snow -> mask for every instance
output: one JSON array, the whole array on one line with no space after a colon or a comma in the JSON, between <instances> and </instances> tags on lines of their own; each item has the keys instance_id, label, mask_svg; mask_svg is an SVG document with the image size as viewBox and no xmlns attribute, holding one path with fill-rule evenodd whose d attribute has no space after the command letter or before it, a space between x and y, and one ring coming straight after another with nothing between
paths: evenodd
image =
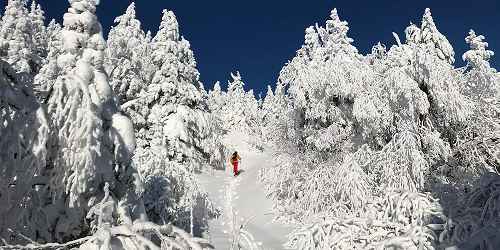
<instances>
[{"instance_id":1,"label":"snow","mask_svg":"<svg viewBox=\"0 0 500 250\"><path fill-rule=\"evenodd\" d=\"M350 26L334 8L323 26L316 24L305 29L303 45L281 71L275 85L269 85L265 98L257 97L239 72L231 73L225 89L217 82L212 90L205 91L190 42L183 38L175 12L164 10L158 33L143 32L133 2L118 19L105 42L96 11L97 0L68 0L71 6L64 16L64 28L52 20L46 28L43 9L33 0L28 11L26 0L9 0L0 23L0 205L0 249L78 248L83 249L197 249L279 249L473 249L498 249L500 198L500 75L489 63L495 52L488 50L487 38L471 30L465 40L471 49L461 57L468 65L459 69L454 64L454 49L435 23L430 10L425 8L420 24L410 24L404 31L406 40L402 41L396 33L394 45L376 44L369 55L360 54L349 35ZM241 155L240 175L234 177L227 158L235 150Z\"/></svg>"},{"instance_id":2,"label":"snow","mask_svg":"<svg viewBox=\"0 0 500 250\"><path fill-rule=\"evenodd\" d=\"M247 135L240 132L233 132L225 137L225 144L229 145L239 153L242 158L242 162L240 166L241 173L236 178L232 174L232 167L228 167L224 170L216 170L199 175L200 184L204 187L215 206L220 209L220 217L209 222L209 238L215 249L230 249L237 238L244 249L284 249L285 237L292 231L293 227L273 220L277 215L273 208L273 202L267 196L259 176L262 169L267 167L273 162L269 152L260 152L256 150L249 144ZM243 239L246 232L254 239L249 243Z\"/></svg>"}]
</instances>

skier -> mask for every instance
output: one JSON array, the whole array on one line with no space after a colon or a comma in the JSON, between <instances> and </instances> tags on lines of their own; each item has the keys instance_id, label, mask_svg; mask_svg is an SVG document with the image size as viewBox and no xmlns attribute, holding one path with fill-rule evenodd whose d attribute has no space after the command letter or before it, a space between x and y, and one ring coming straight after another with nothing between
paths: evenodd
<instances>
[{"instance_id":1,"label":"skier","mask_svg":"<svg viewBox=\"0 0 500 250\"><path fill-rule=\"evenodd\" d=\"M233 168L234 176L237 176L239 174L238 167L239 161L241 161L241 158L236 151L232 154L232 155L230 159L230 164L232 164Z\"/></svg>"}]
</instances>

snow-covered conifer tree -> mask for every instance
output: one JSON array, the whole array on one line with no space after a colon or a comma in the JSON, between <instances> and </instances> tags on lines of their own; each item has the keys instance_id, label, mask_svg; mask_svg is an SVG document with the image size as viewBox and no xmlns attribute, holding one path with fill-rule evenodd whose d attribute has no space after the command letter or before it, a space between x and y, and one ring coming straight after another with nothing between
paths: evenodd
<instances>
[{"instance_id":1,"label":"snow-covered conifer tree","mask_svg":"<svg viewBox=\"0 0 500 250\"><path fill-rule=\"evenodd\" d=\"M465 40L470 45L470 50L464 53L462 57L467 63L467 67L462 84L463 86L462 93L473 102L472 113L463 129L458 132L458 140L457 147L454 148L454 155L456 155L461 166L454 168L454 177L461 183L465 180L469 182L477 181L479 175L486 171L493 172L497 172L500 168L500 145L499 141L500 127L500 82L496 76L496 70L490 67L489 60L494 54L494 51L487 50L488 44L484 41L485 37L481 35L477 35L471 30Z\"/></svg>"},{"instance_id":2,"label":"snow-covered conifer tree","mask_svg":"<svg viewBox=\"0 0 500 250\"><path fill-rule=\"evenodd\" d=\"M225 130L229 131L234 129L246 132L253 128L257 127L257 112L258 104L252 90L248 91L248 92L243 89L245 84L239 72L235 74L231 73L232 80L228 82L225 107L221 115L223 118Z\"/></svg>"},{"instance_id":3,"label":"snow-covered conifer tree","mask_svg":"<svg viewBox=\"0 0 500 250\"><path fill-rule=\"evenodd\" d=\"M19 72L25 73L25 81L31 81L34 74L36 74L37 70L40 65L40 58L36 52L36 48L34 42L34 33L32 21L27 8L26 7L26 2L22 0L9 0L6 5L4 14L2 18L0 33L0 46L4 48L1 58L13 65L14 68Z\"/></svg>"},{"instance_id":4,"label":"snow-covered conifer tree","mask_svg":"<svg viewBox=\"0 0 500 250\"><path fill-rule=\"evenodd\" d=\"M327 21L327 28L319 27L315 28L323 44L316 48L312 59L304 58L303 51L310 49L307 43L298 52L296 57L282 70L279 80L285 85L294 107L294 124L289 127L295 127L295 135L298 143L304 143L323 151L333 151L345 137L352 128L352 121L347 120L343 114L342 108L352 105L355 97L365 91L363 86L373 78L373 74L369 67L363 63L355 47L351 45L352 39L347 36L348 27L346 21L341 21L335 8L331 13L331 19ZM312 32L309 27L306 33L306 41L310 41L309 37Z\"/></svg>"},{"instance_id":5,"label":"snow-covered conifer tree","mask_svg":"<svg viewBox=\"0 0 500 250\"><path fill-rule=\"evenodd\" d=\"M212 112L216 112L221 109L225 102L225 93L221 88L220 83L218 80L214 85L213 89L208 91L208 102L209 108Z\"/></svg>"},{"instance_id":6,"label":"snow-covered conifer tree","mask_svg":"<svg viewBox=\"0 0 500 250\"><path fill-rule=\"evenodd\" d=\"M133 2L123 15L115 19L116 26L111 29L107 39L106 62L106 70L110 77L111 86L119 98L119 103L122 104L137 98L140 91L144 89L147 85L148 77L144 70L143 61L147 60L148 56L148 48L149 44L141 27L140 21L136 19L135 6Z\"/></svg>"},{"instance_id":7,"label":"snow-covered conifer tree","mask_svg":"<svg viewBox=\"0 0 500 250\"><path fill-rule=\"evenodd\" d=\"M239 137L241 141L247 142L251 147L262 148L262 126L261 101L256 99L253 90L245 91L245 84L239 72L231 73L231 79L227 84L227 91L221 90L220 83L216 83L213 90L209 91L208 100L210 110L215 116L218 121L220 127L223 131L225 138ZM227 148L233 146L226 143Z\"/></svg>"},{"instance_id":8,"label":"snow-covered conifer tree","mask_svg":"<svg viewBox=\"0 0 500 250\"><path fill-rule=\"evenodd\" d=\"M263 102L261 110L262 114L262 128L263 138L269 145L278 144L280 140L286 140L287 136L283 137L285 135L287 135L287 124L290 124L287 120L288 116L287 114L288 110L287 101L281 84L278 83L276 86L274 93L271 87L272 86L268 86L267 92Z\"/></svg>"},{"instance_id":9,"label":"snow-covered conifer tree","mask_svg":"<svg viewBox=\"0 0 500 250\"><path fill-rule=\"evenodd\" d=\"M40 199L43 195L43 184L45 179L41 175L46 164L46 143L48 139L48 131L49 127L44 112L37 101L30 84L24 83L22 78L7 62L0 60L0 162L0 183L1 187L0 198L0 234L2 238L7 239L12 243L18 243L24 240L18 237L20 233L34 239L38 236L42 238L49 234L41 210L45 204L44 200Z\"/></svg>"},{"instance_id":10,"label":"snow-covered conifer tree","mask_svg":"<svg viewBox=\"0 0 500 250\"><path fill-rule=\"evenodd\" d=\"M48 45L50 37L48 37L47 29L45 26L45 21L44 12L39 4L34 0L32 0L31 6L29 14L31 25L33 43L35 50L35 52L40 60L37 64L37 68L36 68L35 72L38 72L43 65L43 60L47 57L48 53Z\"/></svg>"},{"instance_id":11,"label":"snow-covered conifer tree","mask_svg":"<svg viewBox=\"0 0 500 250\"><path fill-rule=\"evenodd\" d=\"M139 198L142 187L135 169L130 160L135 148L135 137L131 120L121 113L108 82L103 66L105 44L100 25L95 14L97 3L93 0L70 0L71 5L64 17L64 28L61 32L62 51L57 60L57 65L61 70L48 97L47 106L54 139L49 142L49 152L48 167L44 173L49 179L46 199L52 201L50 204L57 213L50 213L48 228L57 240L67 240L81 235L92 228L98 222L82 223L90 210L104 196L103 187L109 184L109 191L116 202L117 211L116 222L129 224L136 219L146 219L142 202Z\"/></svg>"},{"instance_id":12,"label":"snow-covered conifer tree","mask_svg":"<svg viewBox=\"0 0 500 250\"><path fill-rule=\"evenodd\" d=\"M421 29L414 25L407 29L407 43L395 45L388 52L382 44L375 46L372 54L365 58L359 54L347 35L348 27L346 22L341 21L334 9L325 29L319 26L306 30L305 44L282 70L278 82L286 92L288 105L292 112L284 112L281 119L293 133L282 133L276 137L289 138L289 143L281 143L276 166L268 170L262 175L270 193L288 216L303 222L314 221L315 215L326 220L322 227L332 227L344 223L351 224L345 218L376 219L369 215L391 210L392 199L410 202L406 209L395 209L391 218L400 218L395 222L406 228L401 232L382 232L383 237L359 247L377 246L394 243L403 247L432 245L438 238L425 236L415 243L416 235L406 238L397 238L420 230L427 234L425 226L430 223L431 212L427 213L425 220L408 224L421 210L412 209L412 201L407 199L409 194L419 196L427 190L433 190L437 178L436 169L441 169L452 155L449 137L444 139L440 132L445 132L451 137L455 137L459 127L464 125L469 113L459 86L460 74L452 68L453 51L446 38L437 31L429 11L425 12ZM307 248L313 244L325 244L322 248L347 248L355 246L330 240L341 236L343 231L357 230L361 227L368 228L367 235L380 230L379 226L364 223L350 225L336 232L312 231L298 231L296 235L329 235L329 239L307 239L301 248ZM422 208L440 208L431 196L421 195ZM372 198L382 196L390 190L389 202ZM315 33L324 43L315 43ZM393 220L388 218L380 218L382 224ZM283 174L271 175L272 171Z\"/></svg>"},{"instance_id":13,"label":"snow-covered conifer tree","mask_svg":"<svg viewBox=\"0 0 500 250\"><path fill-rule=\"evenodd\" d=\"M222 164L223 155L217 128L202 97L202 91L195 60L188 41L181 37L177 20L173 12L165 10L159 30L152 42L152 61L155 68L151 83L147 87L139 96L140 100L136 105L138 112L144 116L144 123L139 123L136 129L139 142L139 147L134 159L150 188L146 190L146 206L149 214L156 222L163 223L170 221L187 229L190 223L189 211L196 205L197 199L205 197L197 185L194 172ZM152 188L162 183L166 185L160 190ZM169 192L175 187L178 192Z\"/></svg>"},{"instance_id":14,"label":"snow-covered conifer tree","mask_svg":"<svg viewBox=\"0 0 500 250\"><path fill-rule=\"evenodd\" d=\"M52 20L49 24L47 28L47 33L48 53L45 59L45 63L38 73L34 79L34 85L35 93L39 99L40 103L46 103L46 99L47 97L53 89L52 88L54 84L62 69L58 66L57 59L61 54L63 49L62 45L61 34L62 27L54 20Z\"/></svg>"}]
</instances>

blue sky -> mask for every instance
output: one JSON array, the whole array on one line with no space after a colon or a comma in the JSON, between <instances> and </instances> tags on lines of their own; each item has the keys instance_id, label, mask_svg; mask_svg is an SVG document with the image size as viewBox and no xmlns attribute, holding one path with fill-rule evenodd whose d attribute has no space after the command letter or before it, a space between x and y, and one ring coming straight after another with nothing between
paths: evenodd
<instances>
[{"instance_id":1,"label":"blue sky","mask_svg":"<svg viewBox=\"0 0 500 250\"><path fill-rule=\"evenodd\" d=\"M370 51L372 46L379 41L389 46L395 43L391 33L396 32L403 37L403 31L410 22L419 23L426 7L431 8L434 19L440 31L448 37L456 52L457 66L463 66L461 56L467 49L464 39L470 28L474 29L477 33L485 35L490 45L490 49L497 52L499 56L493 58L492 65L498 69L500 65L500 1L496 0L438 0L391 1L387 0L325 0L307 1L285 0L255 0L245 1L223 0L202 1L184 0L136 0L138 18L142 21L144 30L156 31L160 21L162 9L169 9L175 12L180 23L182 35L191 42L204 85L210 88L217 79L224 85L230 77L230 71L239 70L247 84L246 88L255 88L255 93L264 92L266 84L274 84L282 66L294 56L295 52L303 42L305 28L316 23L324 25L331 9L337 7L341 18L349 22L350 30L349 35L355 40L354 45L364 54ZM98 16L105 29L109 30L115 17L124 12L132 0L102 0L98 10ZM65 0L39 0L48 17L61 21L68 4ZM3 9L7 0L2 0L0 7Z\"/></svg>"}]
</instances>

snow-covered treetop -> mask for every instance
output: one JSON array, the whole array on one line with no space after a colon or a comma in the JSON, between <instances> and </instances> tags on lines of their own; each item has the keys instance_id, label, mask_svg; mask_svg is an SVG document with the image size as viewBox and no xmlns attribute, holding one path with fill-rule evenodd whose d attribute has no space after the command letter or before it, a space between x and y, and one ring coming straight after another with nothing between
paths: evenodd
<instances>
[{"instance_id":1,"label":"snow-covered treetop","mask_svg":"<svg viewBox=\"0 0 500 250\"><path fill-rule=\"evenodd\" d=\"M36 47L33 43L33 36L35 31L32 30L32 22L25 1L17 0L9 0L6 6L0 29L0 47L6 50L3 54L5 55L4 59L8 62L11 63L18 72L22 72L31 73L36 70L32 66L38 60L34 52Z\"/></svg>"},{"instance_id":2,"label":"snow-covered treetop","mask_svg":"<svg viewBox=\"0 0 500 250\"><path fill-rule=\"evenodd\" d=\"M384 58L387 54L387 49L385 45L378 42L372 49L372 55L377 58L380 59Z\"/></svg>"},{"instance_id":3,"label":"snow-covered treetop","mask_svg":"<svg viewBox=\"0 0 500 250\"><path fill-rule=\"evenodd\" d=\"M228 92L230 92L238 90L238 89L243 90L243 86L245 85L243 81L239 71L237 71L235 75L231 72L232 81L228 81Z\"/></svg>"},{"instance_id":4,"label":"snow-covered treetop","mask_svg":"<svg viewBox=\"0 0 500 250\"><path fill-rule=\"evenodd\" d=\"M494 52L486 49L488 48L488 43L484 41L485 37L482 35L477 36L474 30L470 30L468 35L465 39L466 43L470 46L470 50L463 54L462 59L467 62L473 66L478 66L479 63L484 62L488 62L491 57L494 56Z\"/></svg>"},{"instance_id":5,"label":"snow-covered treetop","mask_svg":"<svg viewBox=\"0 0 500 250\"><path fill-rule=\"evenodd\" d=\"M124 14L116 18L114 22L120 24L118 25L125 26L140 27L141 24L139 20L136 19L136 16L135 3L131 3Z\"/></svg>"},{"instance_id":6,"label":"snow-covered treetop","mask_svg":"<svg viewBox=\"0 0 500 250\"><path fill-rule=\"evenodd\" d=\"M305 31L305 45L308 46L314 47L318 46L319 42L319 38L314 26L309 26Z\"/></svg>"},{"instance_id":7,"label":"snow-covered treetop","mask_svg":"<svg viewBox=\"0 0 500 250\"><path fill-rule=\"evenodd\" d=\"M95 14L96 8L96 2L93 0L69 0L71 6L68 10L68 12L64 14L63 26L67 29L63 32L75 33L94 34L101 32L101 28L98 22ZM69 35L71 36L65 36L63 37L75 39L77 37Z\"/></svg>"},{"instance_id":8,"label":"snow-covered treetop","mask_svg":"<svg viewBox=\"0 0 500 250\"><path fill-rule=\"evenodd\" d=\"M330 17L331 19L326 21L326 29L330 35L331 35L329 40L335 42L335 43L346 44L351 44L354 40L350 38L347 35L347 34L349 30L348 23L347 21L341 21L336 8L331 11Z\"/></svg>"},{"instance_id":9,"label":"snow-covered treetop","mask_svg":"<svg viewBox=\"0 0 500 250\"><path fill-rule=\"evenodd\" d=\"M315 58L319 60L323 60L337 56L339 53L358 56L358 51L355 47L351 45L353 41L347 34L349 30L348 22L340 20L337 9L333 9L330 14L330 19L326 21L326 28L318 25L308 27L305 31L304 44L301 49L297 53L298 56L293 59L296 61L306 60L311 60Z\"/></svg>"},{"instance_id":10,"label":"snow-covered treetop","mask_svg":"<svg viewBox=\"0 0 500 250\"><path fill-rule=\"evenodd\" d=\"M220 81L217 81L214 85L213 91L216 92L221 92L221 90Z\"/></svg>"},{"instance_id":11,"label":"snow-covered treetop","mask_svg":"<svg viewBox=\"0 0 500 250\"><path fill-rule=\"evenodd\" d=\"M266 97L274 97L274 94L271 86L269 85L268 84L267 89Z\"/></svg>"},{"instance_id":12,"label":"snow-covered treetop","mask_svg":"<svg viewBox=\"0 0 500 250\"><path fill-rule=\"evenodd\" d=\"M33 0L31 5L30 12L30 17L31 17L33 22L41 23L43 26L44 19L45 21L44 12L41 7L40 4L37 4L36 1Z\"/></svg>"},{"instance_id":13,"label":"snow-covered treetop","mask_svg":"<svg viewBox=\"0 0 500 250\"><path fill-rule=\"evenodd\" d=\"M167 10L163 10L163 15L162 20L160 24L159 30L156 36L154 37L153 42L164 42L169 40L171 41L175 41L179 40L180 37L179 26L177 19L175 15L172 11Z\"/></svg>"},{"instance_id":14,"label":"snow-covered treetop","mask_svg":"<svg viewBox=\"0 0 500 250\"><path fill-rule=\"evenodd\" d=\"M421 27L419 28L415 25L411 23L409 27L405 30L407 43L410 44L423 44L428 45L435 49L437 56L441 59L445 60L451 64L456 60L454 59L455 53L453 48L445 36L439 32L435 23L432 16L431 12L429 8L427 8L422 18Z\"/></svg>"}]
</instances>

